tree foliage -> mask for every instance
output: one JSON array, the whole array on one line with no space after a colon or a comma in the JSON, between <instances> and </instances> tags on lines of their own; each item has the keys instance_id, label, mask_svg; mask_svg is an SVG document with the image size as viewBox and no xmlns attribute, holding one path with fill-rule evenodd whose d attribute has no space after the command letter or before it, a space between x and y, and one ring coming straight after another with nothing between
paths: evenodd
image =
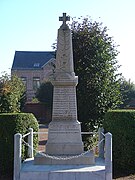
<instances>
[{"instance_id":1,"label":"tree foliage","mask_svg":"<svg viewBox=\"0 0 135 180\"><path fill-rule=\"evenodd\" d=\"M114 42L112 37L107 34L107 27L103 27L102 23L97 22L93 22L89 17L86 18L80 18L77 20L73 19L71 26L72 34L73 50L73 54L75 70L76 75L79 77L79 82L77 88L78 112L78 119L82 122L82 126L83 130L93 130L96 125L96 127L102 125L103 120L105 114L107 110L116 108L122 103L121 86L121 75L117 73L118 68L120 67L116 58L118 54L117 46Z\"/></svg>"},{"instance_id":2,"label":"tree foliage","mask_svg":"<svg viewBox=\"0 0 135 180\"><path fill-rule=\"evenodd\" d=\"M22 81L18 77L14 75L11 77L7 74L5 74L0 77L0 113L11 112L20 112L23 102L24 104L25 96L25 87Z\"/></svg>"},{"instance_id":3,"label":"tree foliage","mask_svg":"<svg viewBox=\"0 0 135 180\"><path fill-rule=\"evenodd\" d=\"M40 87L38 90L37 88L36 97L39 101L44 103L50 108L52 108L53 98L53 85L49 82L43 82Z\"/></svg>"},{"instance_id":4,"label":"tree foliage","mask_svg":"<svg viewBox=\"0 0 135 180\"><path fill-rule=\"evenodd\" d=\"M121 83L121 92L123 99L123 104L121 104L120 108L130 108L128 107L133 106L135 105L131 105L129 104L133 102L131 101L135 101L135 84L129 80L127 81L123 78L122 82Z\"/></svg>"},{"instance_id":5,"label":"tree foliage","mask_svg":"<svg viewBox=\"0 0 135 180\"><path fill-rule=\"evenodd\" d=\"M77 88L78 111L79 121L81 121L83 130L94 129L95 126L101 125L104 117L105 112L109 109L114 109L121 103L120 82L121 81L120 74L117 74L117 70L119 66L116 58L118 54L117 46L115 44L112 38L108 36L106 27L102 27L102 23L94 22L91 21L90 18L83 18L80 20L73 20L71 26L72 32L73 50L74 64L75 68L75 72L79 77L79 82Z\"/></svg>"}]
</instances>

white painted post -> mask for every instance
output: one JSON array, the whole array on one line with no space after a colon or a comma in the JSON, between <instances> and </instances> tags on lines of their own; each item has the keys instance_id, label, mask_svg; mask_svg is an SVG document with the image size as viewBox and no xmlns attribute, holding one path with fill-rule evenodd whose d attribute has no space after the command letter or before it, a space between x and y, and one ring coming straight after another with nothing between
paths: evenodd
<instances>
[{"instance_id":1,"label":"white painted post","mask_svg":"<svg viewBox=\"0 0 135 180\"><path fill-rule=\"evenodd\" d=\"M108 132L108 133L105 134L105 172L106 180L112 180L112 134Z\"/></svg>"},{"instance_id":2,"label":"white painted post","mask_svg":"<svg viewBox=\"0 0 135 180\"><path fill-rule=\"evenodd\" d=\"M20 178L21 163L21 158L22 144L22 135L19 133L18 133L14 135L14 175L13 179L15 180L19 180Z\"/></svg>"},{"instance_id":3,"label":"white painted post","mask_svg":"<svg viewBox=\"0 0 135 180\"><path fill-rule=\"evenodd\" d=\"M100 158L104 158L104 141L102 141L99 145L98 149L99 147L99 156ZM103 127L101 128L99 128L98 133L98 139L99 143L102 139L104 139L103 133L104 131Z\"/></svg>"},{"instance_id":4,"label":"white painted post","mask_svg":"<svg viewBox=\"0 0 135 180\"><path fill-rule=\"evenodd\" d=\"M28 157L33 158L33 130L34 129L30 128L29 127L30 135L28 135L28 144L31 146L29 147L28 148Z\"/></svg>"}]
</instances>

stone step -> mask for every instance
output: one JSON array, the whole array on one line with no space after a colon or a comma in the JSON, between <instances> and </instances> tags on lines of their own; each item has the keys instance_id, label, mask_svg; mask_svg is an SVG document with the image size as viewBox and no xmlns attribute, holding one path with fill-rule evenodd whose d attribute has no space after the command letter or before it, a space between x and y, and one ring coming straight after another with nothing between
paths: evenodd
<instances>
[{"instance_id":1,"label":"stone step","mask_svg":"<svg viewBox=\"0 0 135 180\"><path fill-rule=\"evenodd\" d=\"M97 160L94 166L90 165L34 165L34 160L32 159L28 159L23 163L22 168L20 174L20 180L105 180L105 165L103 160Z\"/></svg>"}]
</instances>

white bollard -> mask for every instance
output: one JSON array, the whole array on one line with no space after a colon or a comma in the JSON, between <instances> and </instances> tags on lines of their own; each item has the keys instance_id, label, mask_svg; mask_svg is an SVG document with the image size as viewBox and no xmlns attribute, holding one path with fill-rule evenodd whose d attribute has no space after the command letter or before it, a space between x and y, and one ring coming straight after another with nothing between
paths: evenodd
<instances>
[{"instance_id":1,"label":"white bollard","mask_svg":"<svg viewBox=\"0 0 135 180\"><path fill-rule=\"evenodd\" d=\"M104 129L103 128L99 128L98 133L98 140L99 142L102 141L99 145L98 149L99 147L99 156L100 158L104 158L104 141L101 140L104 139L104 134L103 136Z\"/></svg>"},{"instance_id":2,"label":"white bollard","mask_svg":"<svg viewBox=\"0 0 135 180\"><path fill-rule=\"evenodd\" d=\"M30 134L28 137L28 144L31 146L29 147L28 148L28 157L33 158L33 129L31 128L29 128Z\"/></svg>"},{"instance_id":3,"label":"white bollard","mask_svg":"<svg viewBox=\"0 0 135 180\"><path fill-rule=\"evenodd\" d=\"M21 158L22 144L22 135L19 133L18 133L14 135L14 175L13 179L15 180L19 180L20 178L21 163Z\"/></svg>"},{"instance_id":4,"label":"white bollard","mask_svg":"<svg viewBox=\"0 0 135 180\"><path fill-rule=\"evenodd\" d=\"M112 134L110 133L106 133L105 136L105 172L106 180L112 180Z\"/></svg>"}]
</instances>

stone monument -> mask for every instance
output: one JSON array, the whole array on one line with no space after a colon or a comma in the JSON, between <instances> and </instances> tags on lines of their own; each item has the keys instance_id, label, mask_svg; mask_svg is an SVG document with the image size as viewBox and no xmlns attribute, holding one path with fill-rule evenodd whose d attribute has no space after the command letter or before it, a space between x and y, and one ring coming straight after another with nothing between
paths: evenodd
<instances>
[{"instance_id":1,"label":"stone monument","mask_svg":"<svg viewBox=\"0 0 135 180\"><path fill-rule=\"evenodd\" d=\"M78 155L84 152L84 149L81 134L81 127L80 123L77 118L77 112L76 91L76 87L78 83L78 78L74 72L73 58L72 43L72 38L71 31L66 23L71 18L66 16L66 13L63 13L63 17L60 17L59 20L64 22L63 23L58 30L57 46L56 63L56 68L55 72L54 77L51 82L54 86L53 99L53 107L52 120L49 125L48 136L48 140L46 146L46 153L50 155L58 156L73 156ZM45 158L40 161L37 157L36 163L47 164L94 164L94 156L92 151L86 155L66 161L52 160Z\"/></svg>"}]
</instances>

